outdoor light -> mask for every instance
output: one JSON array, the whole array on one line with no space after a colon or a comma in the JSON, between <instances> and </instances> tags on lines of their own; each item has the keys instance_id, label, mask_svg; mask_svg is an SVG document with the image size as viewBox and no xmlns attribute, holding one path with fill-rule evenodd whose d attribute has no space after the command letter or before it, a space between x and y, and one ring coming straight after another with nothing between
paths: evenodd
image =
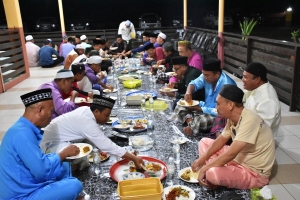
<instances>
[{"instance_id":1,"label":"outdoor light","mask_svg":"<svg viewBox=\"0 0 300 200\"><path fill-rule=\"evenodd\" d=\"M74 26L74 24L70 24L70 26Z\"/></svg>"},{"instance_id":2,"label":"outdoor light","mask_svg":"<svg viewBox=\"0 0 300 200\"><path fill-rule=\"evenodd\" d=\"M35 26L38 28L41 26L37 25Z\"/></svg>"},{"instance_id":3,"label":"outdoor light","mask_svg":"<svg viewBox=\"0 0 300 200\"><path fill-rule=\"evenodd\" d=\"M288 10L286 11L291 12L292 10L292 8L290 7L286 9Z\"/></svg>"},{"instance_id":4,"label":"outdoor light","mask_svg":"<svg viewBox=\"0 0 300 200\"><path fill-rule=\"evenodd\" d=\"M55 27L55 24L52 24L52 27Z\"/></svg>"},{"instance_id":5,"label":"outdoor light","mask_svg":"<svg viewBox=\"0 0 300 200\"><path fill-rule=\"evenodd\" d=\"M89 26L89 23L86 23L86 26Z\"/></svg>"}]
</instances>

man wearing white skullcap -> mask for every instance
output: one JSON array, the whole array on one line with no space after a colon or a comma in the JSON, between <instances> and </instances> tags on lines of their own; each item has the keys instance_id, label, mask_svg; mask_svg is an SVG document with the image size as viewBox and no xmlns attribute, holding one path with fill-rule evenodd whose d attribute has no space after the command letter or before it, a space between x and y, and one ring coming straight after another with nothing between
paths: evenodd
<instances>
[{"instance_id":1,"label":"man wearing white skullcap","mask_svg":"<svg viewBox=\"0 0 300 200\"><path fill-rule=\"evenodd\" d=\"M34 44L34 40L32 36L33 35L29 35L25 37L26 41L26 50L27 56L29 67L35 67L39 66L39 53L40 47Z\"/></svg>"},{"instance_id":2,"label":"man wearing white skullcap","mask_svg":"<svg viewBox=\"0 0 300 200\"><path fill-rule=\"evenodd\" d=\"M85 47L83 45L79 44L77 44L75 48L68 54L65 60L64 68L66 69L70 69L71 71L71 65L76 63L80 63L81 60L82 62L82 60L87 58L85 54L84 55Z\"/></svg>"},{"instance_id":3,"label":"man wearing white skullcap","mask_svg":"<svg viewBox=\"0 0 300 200\"><path fill-rule=\"evenodd\" d=\"M86 48L92 47L92 45L88 44L88 39L86 35L82 35L80 36L81 44L82 45Z\"/></svg>"},{"instance_id":4,"label":"man wearing white skullcap","mask_svg":"<svg viewBox=\"0 0 300 200\"><path fill-rule=\"evenodd\" d=\"M96 55L92 56L87 59L87 63L85 65L85 74L86 74L81 81L78 82L78 86L80 90L82 90L86 92L91 92L93 89L93 84L99 84L102 88L111 90L115 89L110 85L106 85L101 81L104 77L105 76L101 73L101 64L102 60L100 56Z\"/></svg>"},{"instance_id":5,"label":"man wearing white skullcap","mask_svg":"<svg viewBox=\"0 0 300 200\"><path fill-rule=\"evenodd\" d=\"M74 76L71 70L62 69L58 71L54 80L48 83L42 84L39 88L39 89L43 89L50 88L52 91L53 102L54 106L54 110L52 114L52 119L56 118L58 116L76 109L78 106L74 103L75 99L78 95L77 91L73 90L71 93L70 100L69 102L65 102L62 97L61 93L67 93L70 91L74 81Z\"/></svg>"},{"instance_id":6,"label":"man wearing white skullcap","mask_svg":"<svg viewBox=\"0 0 300 200\"><path fill-rule=\"evenodd\" d=\"M164 33L160 32L157 37L156 42L154 44L155 49L157 47L162 47L165 42L165 41L167 37Z\"/></svg>"},{"instance_id":7,"label":"man wearing white skullcap","mask_svg":"<svg viewBox=\"0 0 300 200\"><path fill-rule=\"evenodd\" d=\"M132 48L132 34L131 36L132 32L135 37L136 34L135 29L133 23L132 23L128 20L126 21L124 21L120 23L118 31L118 35L122 35L122 39L126 41L128 45L127 49L128 48L130 51Z\"/></svg>"}]
</instances>

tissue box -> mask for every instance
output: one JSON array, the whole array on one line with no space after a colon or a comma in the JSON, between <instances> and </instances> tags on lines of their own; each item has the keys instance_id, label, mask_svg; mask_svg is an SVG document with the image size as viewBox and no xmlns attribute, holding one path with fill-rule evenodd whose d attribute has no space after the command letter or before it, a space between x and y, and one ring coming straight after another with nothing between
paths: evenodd
<instances>
[{"instance_id":1,"label":"tissue box","mask_svg":"<svg viewBox=\"0 0 300 200\"><path fill-rule=\"evenodd\" d=\"M163 191L163 187L159 179L157 178L143 178L145 179L126 180L120 181L118 184L117 192L121 200L161 200Z\"/></svg>"}]
</instances>

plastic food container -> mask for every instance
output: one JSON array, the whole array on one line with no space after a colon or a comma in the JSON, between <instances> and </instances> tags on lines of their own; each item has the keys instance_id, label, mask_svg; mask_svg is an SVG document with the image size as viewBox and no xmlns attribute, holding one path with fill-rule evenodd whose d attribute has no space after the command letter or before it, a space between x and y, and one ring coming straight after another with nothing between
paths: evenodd
<instances>
[{"instance_id":1,"label":"plastic food container","mask_svg":"<svg viewBox=\"0 0 300 200\"><path fill-rule=\"evenodd\" d=\"M126 101L127 105L141 105L142 101L141 103L142 96L138 95L140 96L126 96Z\"/></svg>"},{"instance_id":2,"label":"plastic food container","mask_svg":"<svg viewBox=\"0 0 300 200\"><path fill-rule=\"evenodd\" d=\"M163 187L159 179L157 178L144 178L146 179L126 180L120 181L118 184L117 192L121 200L161 200L162 195L163 191Z\"/></svg>"},{"instance_id":3,"label":"plastic food container","mask_svg":"<svg viewBox=\"0 0 300 200\"><path fill-rule=\"evenodd\" d=\"M153 105L153 109L156 110L164 110L168 108L168 104L164 101L156 100L154 100ZM148 100L146 103L146 109L150 109L150 104Z\"/></svg>"},{"instance_id":4,"label":"plastic food container","mask_svg":"<svg viewBox=\"0 0 300 200\"><path fill-rule=\"evenodd\" d=\"M130 89L135 88L141 86L142 80L138 79L133 79L135 80L129 80L123 81L123 85L125 88L129 88Z\"/></svg>"}]
</instances>

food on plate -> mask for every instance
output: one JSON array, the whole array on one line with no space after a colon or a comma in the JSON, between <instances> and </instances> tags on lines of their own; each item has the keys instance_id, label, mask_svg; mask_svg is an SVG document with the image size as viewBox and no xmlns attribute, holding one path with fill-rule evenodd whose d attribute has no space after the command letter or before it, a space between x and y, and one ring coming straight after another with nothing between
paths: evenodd
<instances>
[{"instance_id":1,"label":"food on plate","mask_svg":"<svg viewBox=\"0 0 300 200\"><path fill-rule=\"evenodd\" d=\"M132 120L128 120L122 119L118 121L118 123L123 124L131 124Z\"/></svg>"},{"instance_id":2,"label":"food on plate","mask_svg":"<svg viewBox=\"0 0 300 200\"><path fill-rule=\"evenodd\" d=\"M124 74L128 73L128 70L124 70L120 73Z\"/></svg>"},{"instance_id":3,"label":"food on plate","mask_svg":"<svg viewBox=\"0 0 300 200\"><path fill-rule=\"evenodd\" d=\"M181 105L185 105L185 102L180 100L179 103Z\"/></svg>"},{"instance_id":4,"label":"food on plate","mask_svg":"<svg viewBox=\"0 0 300 200\"><path fill-rule=\"evenodd\" d=\"M83 153L86 153L90 151L90 147L89 146L85 146L84 148L83 146Z\"/></svg>"},{"instance_id":5,"label":"food on plate","mask_svg":"<svg viewBox=\"0 0 300 200\"><path fill-rule=\"evenodd\" d=\"M145 98L148 99L151 97L151 94L144 94Z\"/></svg>"},{"instance_id":6,"label":"food on plate","mask_svg":"<svg viewBox=\"0 0 300 200\"><path fill-rule=\"evenodd\" d=\"M108 159L108 154L104 152L100 152L100 155L101 161L106 159L107 157Z\"/></svg>"},{"instance_id":7,"label":"food on plate","mask_svg":"<svg viewBox=\"0 0 300 200\"><path fill-rule=\"evenodd\" d=\"M137 146L141 146L144 145L145 141L143 138L139 137L134 137L132 141L133 145Z\"/></svg>"},{"instance_id":8,"label":"food on plate","mask_svg":"<svg viewBox=\"0 0 300 200\"><path fill-rule=\"evenodd\" d=\"M136 122L135 126L133 126L133 129L145 129L145 128L141 122Z\"/></svg>"},{"instance_id":9,"label":"food on plate","mask_svg":"<svg viewBox=\"0 0 300 200\"><path fill-rule=\"evenodd\" d=\"M161 170L162 169L161 165L155 163L149 162L145 167L146 170L148 171L152 171L157 172Z\"/></svg>"},{"instance_id":10,"label":"food on plate","mask_svg":"<svg viewBox=\"0 0 300 200\"><path fill-rule=\"evenodd\" d=\"M193 103L193 101L192 101L189 103L183 100L180 100L179 103L180 105L187 106L191 106Z\"/></svg>"},{"instance_id":11,"label":"food on plate","mask_svg":"<svg viewBox=\"0 0 300 200\"><path fill-rule=\"evenodd\" d=\"M165 194L166 200L176 200L176 197L180 197L180 196L189 198L189 191L186 190L181 188L182 187L177 187L173 188L166 196Z\"/></svg>"},{"instance_id":12,"label":"food on plate","mask_svg":"<svg viewBox=\"0 0 300 200\"><path fill-rule=\"evenodd\" d=\"M113 92L109 89L105 89L102 91L107 92Z\"/></svg>"},{"instance_id":13,"label":"food on plate","mask_svg":"<svg viewBox=\"0 0 300 200\"><path fill-rule=\"evenodd\" d=\"M171 90L172 89L167 87L162 89L164 92L170 92Z\"/></svg>"},{"instance_id":14,"label":"food on plate","mask_svg":"<svg viewBox=\"0 0 300 200\"><path fill-rule=\"evenodd\" d=\"M147 119L136 119L135 122L138 123L139 122L140 123L147 124L148 120L147 122Z\"/></svg>"}]
</instances>

